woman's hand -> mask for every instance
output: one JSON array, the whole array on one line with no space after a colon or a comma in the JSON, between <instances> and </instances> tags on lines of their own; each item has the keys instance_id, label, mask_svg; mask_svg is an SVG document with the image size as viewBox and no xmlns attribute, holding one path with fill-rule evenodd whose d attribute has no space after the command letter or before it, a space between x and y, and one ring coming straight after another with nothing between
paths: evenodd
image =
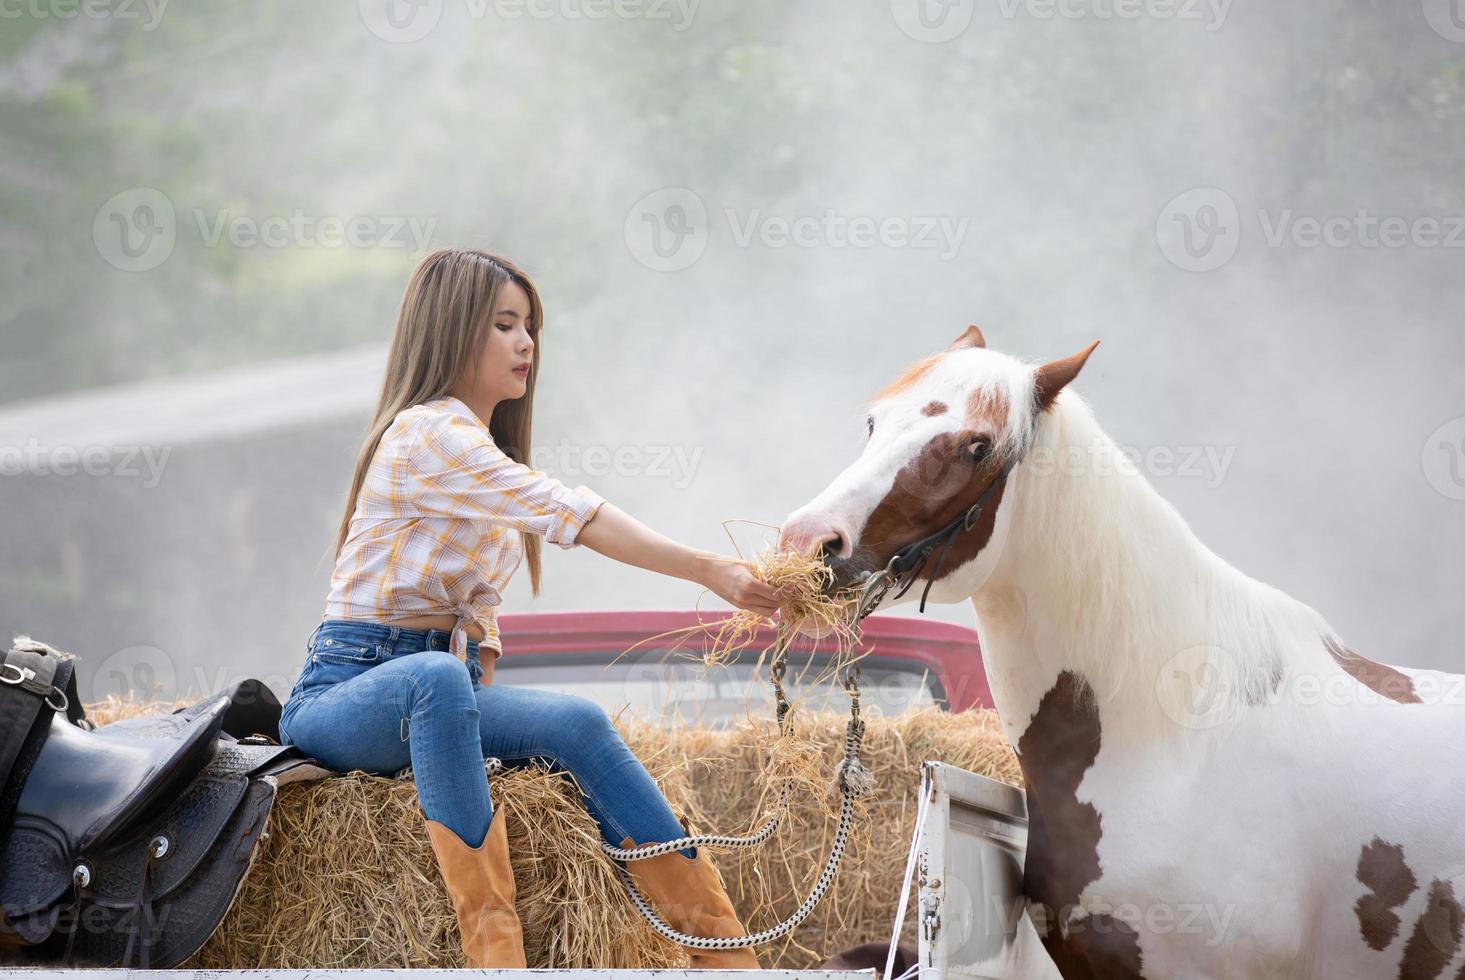
<instances>
[{"instance_id":1,"label":"woman's hand","mask_svg":"<svg viewBox=\"0 0 1465 980\"><path fill-rule=\"evenodd\" d=\"M777 611L782 597L781 593L757 578L746 564L739 560L717 556L708 556L705 560L705 572L699 580L707 588L734 606L772 618Z\"/></svg>"}]
</instances>

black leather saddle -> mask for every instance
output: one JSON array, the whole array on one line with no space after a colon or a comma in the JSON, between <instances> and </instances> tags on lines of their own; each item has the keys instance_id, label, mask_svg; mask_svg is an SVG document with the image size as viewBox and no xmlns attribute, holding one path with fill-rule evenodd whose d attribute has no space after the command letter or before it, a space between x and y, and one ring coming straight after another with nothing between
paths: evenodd
<instances>
[{"instance_id":1,"label":"black leather saddle","mask_svg":"<svg viewBox=\"0 0 1465 980\"><path fill-rule=\"evenodd\" d=\"M258 852L278 785L331 774L278 741L279 702L262 682L250 680L169 714L122 720L98 727L86 718L75 693L74 657L27 638L19 638L0 666L0 963L166 969L178 965L202 946L224 917Z\"/></svg>"}]
</instances>

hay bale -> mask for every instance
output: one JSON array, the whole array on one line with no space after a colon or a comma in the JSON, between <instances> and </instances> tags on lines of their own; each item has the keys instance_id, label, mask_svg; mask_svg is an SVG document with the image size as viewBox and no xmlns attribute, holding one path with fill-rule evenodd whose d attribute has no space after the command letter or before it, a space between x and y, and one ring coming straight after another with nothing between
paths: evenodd
<instances>
[{"instance_id":1,"label":"hay bale","mask_svg":"<svg viewBox=\"0 0 1465 980\"><path fill-rule=\"evenodd\" d=\"M186 968L461 967L456 921L430 850L413 782L358 773L282 788L257 862L220 929ZM510 768L489 778L494 806L504 808L529 966L585 968L686 966L686 951L651 932L631 903L600 846L600 835L570 778L537 765ZM878 781L874 795L859 802L854 829L834 886L808 919L783 940L758 948L759 959L768 967L804 969L859 943L888 940L913 825L920 762L933 758L1016 785L1021 777L993 712L971 711L956 715L932 709L893 717L868 716L863 757ZM727 730L666 730L643 720L617 719L617 726L693 831L744 834L760 826L778 796L765 777L765 763L778 737L773 721L747 721ZM844 716L794 712L797 742L810 747L788 815L772 839L756 850L712 852L748 929L764 929L793 911L812 887L825 860L838 818L838 794L828 785L843 749ZM114 701L89 707L97 722L169 708ZM914 942L914 919L908 915L907 940Z\"/></svg>"}]
</instances>

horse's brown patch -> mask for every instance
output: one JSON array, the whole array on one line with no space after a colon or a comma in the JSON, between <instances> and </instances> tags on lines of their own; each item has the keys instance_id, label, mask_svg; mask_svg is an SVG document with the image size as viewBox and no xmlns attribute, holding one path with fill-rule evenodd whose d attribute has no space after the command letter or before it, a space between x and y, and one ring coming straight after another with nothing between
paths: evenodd
<instances>
[{"instance_id":1,"label":"horse's brown patch","mask_svg":"<svg viewBox=\"0 0 1465 980\"><path fill-rule=\"evenodd\" d=\"M1067 919L1085 888L1099 879L1102 872L1097 850L1102 833L1102 818L1092 804L1077 800L1077 788L1099 754L1101 726L1091 687L1081 676L1065 670L1043 698L1018 742L1018 757L1027 788L1029 827L1023 888L1029 899L1041 905L1048 928L1042 941L1065 979L1142 977L1142 956L1137 936L1127 924L1108 916L1090 916L1069 926Z\"/></svg>"},{"instance_id":2,"label":"horse's brown patch","mask_svg":"<svg viewBox=\"0 0 1465 980\"><path fill-rule=\"evenodd\" d=\"M874 507L861 532L851 568L882 568L897 550L932 533L961 516L1000 475L1004 461L994 454L975 464L965 450L969 443L981 435L995 431L1005 424L1008 402L1003 394L984 394L979 388L969 396L965 426L960 430L941 433L929 441L897 474L887 495ZM971 529L955 535L941 567L943 575L976 557L991 539L1005 487L999 486L983 507L983 511ZM937 563L933 558L917 577L928 580L936 571ZM945 403L933 402L923 411L933 415L933 405L949 411Z\"/></svg>"},{"instance_id":3,"label":"horse's brown patch","mask_svg":"<svg viewBox=\"0 0 1465 980\"><path fill-rule=\"evenodd\" d=\"M1439 976L1459 949L1462 931L1462 911L1449 882L1436 879L1431 884L1425 907L1405 947L1399 970L1399 980L1433 980Z\"/></svg>"},{"instance_id":4,"label":"horse's brown patch","mask_svg":"<svg viewBox=\"0 0 1465 980\"><path fill-rule=\"evenodd\" d=\"M1001 472L1002 461L993 458L973 465L962 449L973 434L948 431L935 437L897 473L890 490L872 512L860 534L857 555L873 567L882 567L899 548L918 540L948 524L969 509ZM981 515L971 530L956 534L942 567L944 575L977 555L991 538L1004 487L999 487L985 504ZM920 578L927 579L936 572L935 558L921 571Z\"/></svg>"},{"instance_id":5,"label":"horse's brown patch","mask_svg":"<svg viewBox=\"0 0 1465 980\"><path fill-rule=\"evenodd\" d=\"M922 411L922 415L929 417L937 416L945 413L949 410L947 404L939 400L933 400L923 407Z\"/></svg>"},{"instance_id":6,"label":"horse's brown patch","mask_svg":"<svg viewBox=\"0 0 1465 980\"><path fill-rule=\"evenodd\" d=\"M1356 902L1355 908L1364 940L1373 949L1383 951L1398 935L1400 919L1393 910L1401 906L1417 888L1416 878L1404 859L1402 846L1375 838L1361 849L1355 877L1370 890Z\"/></svg>"},{"instance_id":7,"label":"horse's brown patch","mask_svg":"<svg viewBox=\"0 0 1465 980\"><path fill-rule=\"evenodd\" d=\"M1326 635L1323 639L1328 651L1337 665L1359 682L1382 696L1398 703L1422 703L1411 678L1394 668L1362 657L1338 644L1334 638Z\"/></svg>"}]
</instances>

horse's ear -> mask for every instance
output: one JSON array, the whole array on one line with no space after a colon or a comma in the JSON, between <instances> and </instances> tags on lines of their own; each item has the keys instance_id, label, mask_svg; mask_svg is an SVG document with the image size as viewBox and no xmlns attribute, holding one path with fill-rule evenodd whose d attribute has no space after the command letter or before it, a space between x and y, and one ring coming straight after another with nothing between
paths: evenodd
<instances>
[{"instance_id":1,"label":"horse's ear","mask_svg":"<svg viewBox=\"0 0 1465 980\"><path fill-rule=\"evenodd\" d=\"M968 327L947 349L949 351L972 348L985 348L986 344L984 336L979 328L974 324Z\"/></svg>"},{"instance_id":2,"label":"horse's ear","mask_svg":"<svg viewBox=\"0 0 1465 980\"><path fill-rule=\"evenodd\" d=\"M1059 392L1076 378L1092 352L1098 345L1100 341L1095 341L1082 351L1069 357L1042 365L1035 371L1035 392L1039 410L1045 410L1049 408Z\"/></svg>"}]
</instances>

